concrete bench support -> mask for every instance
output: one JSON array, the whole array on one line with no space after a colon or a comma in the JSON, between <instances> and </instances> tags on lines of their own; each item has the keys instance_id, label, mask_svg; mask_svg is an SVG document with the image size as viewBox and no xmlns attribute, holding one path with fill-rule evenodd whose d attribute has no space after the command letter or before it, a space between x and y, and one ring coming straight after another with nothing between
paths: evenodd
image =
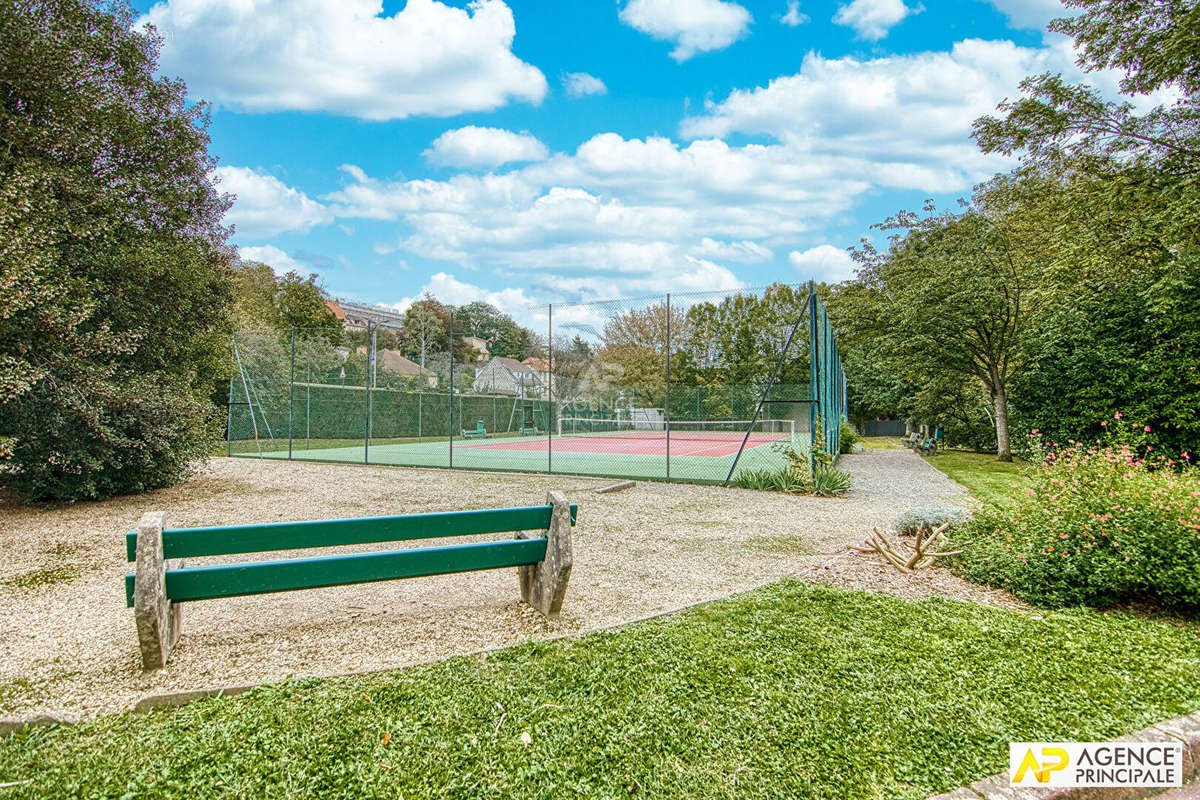
<instances>
[{"instance_id":1,"label":"concrete bench support","mask_svg":"<svg viewBox=\"0 0 1200 800\"><path fill-rule=\"evenodd\" d=\"M144 670L156 670L165 666L171 650L177 642L181 631L181 610L179 604L171 602L166 596L165 575L167 569L182 568L182 558L168 564L164 558L162 535L165 512L151 512L144 515L139 522L136 552L136 574L134 588L134 612Z\"/></svg>"},{"instance_id":2,"label":"concrete bench support","mask_svg":"<svg viewBox=\"0 0 1200 800\"><path fill-rule=\"evenodd\" d=\"M547 503L553 508L547 536L547 546L544 561L518 567L519 581L523 601L551 620L556 618L560 611L573 564L570 507L564 495L558 491L549 491ZM515 534L517 539L526 539L540 536L540 531L533 533L520 531Z\"/></svg>"}]
</instances>

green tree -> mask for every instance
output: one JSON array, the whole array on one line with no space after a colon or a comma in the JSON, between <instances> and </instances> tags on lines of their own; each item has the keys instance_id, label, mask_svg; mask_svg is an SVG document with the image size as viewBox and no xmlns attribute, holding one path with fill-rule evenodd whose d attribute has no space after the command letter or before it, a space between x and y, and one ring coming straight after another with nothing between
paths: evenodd
<instances>
[{"instance_id":1,"label":"green tree","mask_svg":"<svg viewBox=\"0 0 1200 800\"><path fill-rule=\"evenodd\" d=\"M860 277L875 287L885 329L880 332L894 374L908 373L918 385L947 381L978 381L988 394L992 405L999 460L1012 460L1009 424L1009 384L1020 363L1021 345L1036 305L1035 268L1013 248L1006 220L990 218L974 207L960 215L900 213L879 227L904 233L894 238L888 255L869 264L873 272Z\"/></svg>"},{"instance_id":2,"label":"green tree","mask_svg":"<svg viewBox=\"0 0 1200 800\"><path fill-rule=\"evenodd\" d=\"M328 306L329 296L317 283L318 276L314 273L304 277L295 272L277 277L272 268L259 262L242 261L235 265L232 274L234 325L237 330L269 329L283 332L293 328L303 329L307 335L314 335L333 341L337 341L342 329L341 323Z\"/></svg>"},{"instance_id":3,"label":"green tree","mask_svg":"<svg viewBox=\"0 0 1200 800\"><path fill-rule=\"evenodd\" d=\"M427 293L423 297L412 304L406 312L402 330L401 339L407 356L414 358L421 367L426 367L427 358L431 352L446 353L449 328L449 311Z\"/></svg>"},{"instance_id":4,"label":"green tree","mask_svg":"<svg viewBox=\"0 0 1200 800\"><path fill-rule=\"evenodd\" d=\"M187 103L182 82L154 76L160 41L152 34L132 31L133 13L126 7L74 0L19 0L0 4L0 278L0 433L4 480L33 499L83 499L151 489L173 483L212 448L220 430L207 396L227 372L230 253L221 219L229 204L207 177L216 165L207 152L207 109Z\"/></svg>"}]
</instances>

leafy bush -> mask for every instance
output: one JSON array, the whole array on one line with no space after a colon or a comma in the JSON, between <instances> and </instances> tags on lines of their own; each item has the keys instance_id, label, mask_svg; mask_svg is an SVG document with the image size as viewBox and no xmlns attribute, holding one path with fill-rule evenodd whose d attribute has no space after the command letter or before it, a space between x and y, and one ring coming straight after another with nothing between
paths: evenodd
<instances>
[{"instance_id":1,"label":"leafy bush","mask_svg":"<svg viewBox=\"0 0 1200 800\"><path fill-rule=\"evenodd\" d=\"M1029 450L1036 458L1026 495L1009 504L989 503L976 513L973 520L950 534L955 548L964 550L954 563L955 569L970 579L1006 588L1032 603L1048 607L1083 605L1102 607L1130 601L1147 601L1175 609L1200 609L1200 478L1185 452L1175 459L1155 454L1154 445L1145 442L1150 426L1123 426L1103 444L1068 443L1066 447L1045 446L1036 432L1029 435Z\"/></svg>"},{"instance_id":2,"label":"leafy bush","mask_svg":"<svg viewBox=\"0 0 1200 800\"><path fill-rule=\"evenodd\" d=\"M840 454L847 454L853 452L853 446L861 441L863 437L859 435L847 421L842 420L839 431L839 438Z\"/></svg>"},{"instance_id":3,"label":"leafy bush","mask_svg":"<svg viewBox=\"0 0 1200 800\"><path fill-rule=\"evenodd\" d=\"M208 154L207 113L204 105L189 103L183 82L156 76L159 38L134 29L135 19L127 5L66 0L62 2L9 4L0 13L0 94L5 98L0 127L0 415L0 479L31 499L75 500L157 488L176 481L219 440L209 396L226 371L230 251L222 218L229 205L209 177L216 163Z\"/></svg>"},{"instance_id":4,"label":"leafy bush","mask_svg":"<svg viewBox=\"0 0 1200 800\"><path fill-rule=\"evenodd\" d=\"M850 488L851 477L848 472L834 468L831 463L831 457L821 449L823 438L818 435L814 448L815 470L811 468L808 454L797 449L790 443L780 442L773 445L774 449L788 460L787 466L774 469L744 470L735 475L735 482L739 487L752 489L824 496L835 496L843 494Z\"/></svg>"},{"instance_id":5,"label":"leafy bush","mask_svg":"<svg viewBox=\"0 0 1200 800\"><path fill-rule=\"evenodd\" d=\"M821 466L814 471L810 484L810 493L821 496L840 496L849 490L851 483L851 475L846 471L826 466Z\"/></svg>"},{"instance_id":6,"label":"leafy bush","mask_svg":"<svg viewBox=\"0 0 1200 800\"><path fill-rule=\"evenodd\" d=\"M905 511L895 517L891 524L892 530L901 535L914 535L924 527L936 528L948 522L954 527L966 523L970 518L970 513L961 508L913 508Z\"/></svg>"}]
</instances>

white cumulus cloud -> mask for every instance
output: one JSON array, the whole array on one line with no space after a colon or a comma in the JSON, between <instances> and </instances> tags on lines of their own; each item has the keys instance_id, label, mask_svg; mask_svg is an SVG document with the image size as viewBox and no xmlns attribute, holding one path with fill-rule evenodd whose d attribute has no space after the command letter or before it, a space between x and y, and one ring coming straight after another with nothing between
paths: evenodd
<instances>
[{"instance_id":1,"label":"white cumulus cloud","mask_svg":"<svg viewBox=\"0 0 1200 800\"><path fill-rule=\"evenodd\" d=\"M565 73L562 79L566 93L571 97L579 97L591 95L603 95L607 93L607 87L600 79L585 72Z\"/></svg>"},{"instance_id":2,"label":"white cumulus cloud","mask_svg":"<svg viewBox=\"0 0 1200 800\"><path fill-rule=\"evenodd\" d=\"M257 112L288 110L330 112L374 121L418 116L447 116L465 112L492 110L513 101L540 102L548 87L542 72L512 54L515 24L512 12L502 0L475 0L464 10L432 0L411 0L398 12L385 17L380 0L165 0L154 5L139 23L152 25L166 38L159 66L165 74L183 76L193 96Z\"/></svg>"},{"instance_id":3,"label":"white cumulus cloud","mask_svg":"<svg viewBox=\"0 0 1200 800\"><path fill-rule=\"evenodd\" d=\"M877 41L887 36L890 29L907 17L922 10L920 6L913 8L906 6L902 0L854 0L850 4L839 7L833 19L835 23L853 28L860 38L871 41Z\"/></svg>"},{"instance_id":4,"label":"white cumulus cloud","mask_svg":"<svg viewBox=\"0 0 1200 800\"><path fill-rule=\"evenodd\" d=\"M423 154L428 161L438 165L469 168L480 167L493 167L512 162L540 161L548 156L548 151L544 144L528 132L517 133L499 128L468 126L447 131L439 136Z\"/></svg>"},{"instance_id":5,"label":"white cumulus cloud","mask_svg":"<svg viewBox=\"0 0 1200 800\"><path fill-rule=\"evenodd\" d=\"M630 0L619 12L619 19L627 25L658 40L674 42L676 46L669 55L673 59L680 63L702 52L725 49L747 34L752 20L750 13L738 3L721 0Z\"/></svg>"},{"instance_id":6,"label":"white cumulus cloud","mask_svg":"<svg viewBox=\"0 0 1200 800\"><path fill-rule=\"evenodd\" d=\"M306 272L303 266L288 254L274 245L239 247L239 256L242 260L259 262L270 266L277 275L282 276L290 272L296 272L302 274Z\"/></svg>"},{"instance_id":7,"label":"white cumulus cloud","mask_svg":"<svg viewBox=\"0 0 1200 800\"><path fill-rule=\"evenodd\" d=\"M856 265L847 251L828 244L823 244L803 251L791 251L788 257L789 262L803 278L829 282L840 282L851 278Z\"/></svg>"},{"instance_id":8,"label":"white cumulus cloud","mask_svg":"<svg viewBox=\"0 0 1200 800\"><path fill-rule=\"evenodd\" d=\"M790 27L796 27L810 21L808 15L800 11L799 0L788 0L787 5L787 12L780 17L781 23Z\"/></svg>"},{"instance_id":9,"label":"white cumulus cloud","mask_svg":"<svg viewBox=\"0 0 1200 800\"><path fill-rule=\"evenodd\" d=\"M239 237L259 238L271 236L287 231L306 231L317 225L332 222L333 216L327 208L298 189L289 186L277 178L263 171L244 167L220 166L215 171L219 179L218 190L237 196L225 219L225 223L235 225Z\"/></svg>"}]
</instances>

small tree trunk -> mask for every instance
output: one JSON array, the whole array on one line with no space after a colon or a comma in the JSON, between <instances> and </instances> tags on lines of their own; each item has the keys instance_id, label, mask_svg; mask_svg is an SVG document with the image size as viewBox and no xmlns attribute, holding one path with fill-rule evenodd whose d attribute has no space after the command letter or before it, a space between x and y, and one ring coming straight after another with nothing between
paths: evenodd
<instances>
[{"instance_id":1,"label":"small tree trunk","mask_svg":"<svg viewBox=\"0 0 1200 800\"><path fill-rule=\"evenodd\" d=\"M1004 388L1000 387L993 392L993 397L998 446L998 460L1009 462L1013 460L1009 433L1007 396Z\"/></svg>"}]
</instances>

